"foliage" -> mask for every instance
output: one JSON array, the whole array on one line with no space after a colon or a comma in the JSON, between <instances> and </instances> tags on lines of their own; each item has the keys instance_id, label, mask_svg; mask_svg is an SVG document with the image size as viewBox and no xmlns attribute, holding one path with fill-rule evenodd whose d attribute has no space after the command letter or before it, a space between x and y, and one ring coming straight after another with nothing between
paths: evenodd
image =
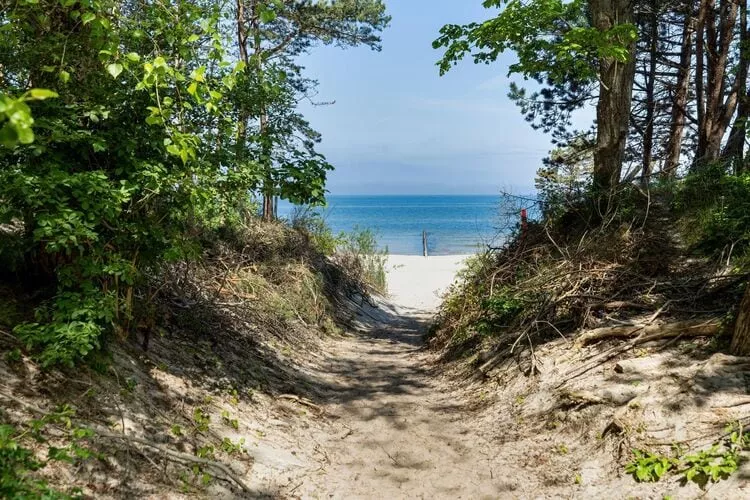
<instances>
[{"instance_id":1,"label":"foliage","mask_svg":"<svg viewBox=\"0 0 750 500\"><path fill-rule=\"evenodd\" d=\"M294 210L290 218L290 222L292 227L308 235L315 249L324 255L329 256L334 254L340 242L340 237L336 237L321 212L309 206L297 206Z\"/></svg>"},{"instance_id":2,"label":"foliage","mask_svg":"<svg viewBox=\"0 0 750 500\"><path fill-rule=\"evenodd\" d=\"M12 499L34 498L57 499L81 498L82 494L79 489L73 488L67 493L51 488L44 480L37 478L35 473L40 471L55 461L76 464L98 455L81 443L95 435L89 428L75 426L71 420L75 413L69 407L63 406L54 412L47 414L40 418L27 421L22 430L11 424L0 424L0 497ZM60 447L48 443L48 438L43 431L51 424L57 427L56 437L57 441L62 433L67 444ZM37 443L46 444L46 459L41 459L35 451L24 444L30 437Z\"/></svg>"},{"instance_id":3,"label":"foliage","mask_svg":"<svg viewBox=\"0 0 750 500\"><path fill-rule=\"evenodd\" d=\"M236 10L237 46L244 66L235 96L239 124L237 149L241 151L248 140L250 157L256 158L259 165L259 187L266 200L278 196L298 204L322 204L324 200L326 174L333 167L313 148L320 138L296 108L297 102L312 95L317 82L301 77L302 68L295 59L317 44L336 45L343 47L363 45L379 50L380 39L378 33L390 23L382 0L346 0L334 2L302 2L287 0L239 2ZM242 161L247 155L242 151L239 156Z\"/></svg>"},{"instance_id":4,"label":"foliage","mask_svg":"<svg viewBox=\"0 0 750 500\"><path fill-rule=\"evenodd\" d=\"M635 26L620 23L605 31L600 31L590 26L586 14L586 2L579 0L564 2L560 0L534 0L528 3L517 0L484 0L484 8L503 8L497 16L482 23L473 23L466 25L446 25L440 30L441 35L433 44L434 48L445 48L446 52L438 64L442 75L470 53L475 63L492 63L507 49L517 54L518 61L510 66L509 72L536 79L544 75L553 83L565 82L574 74L577 81L596 78L598 58L610 58L624 62L628 56L627 46L636 36Z\"/></svg>"},{"instance_id":5,"label":"foliage","mask_svg":"<svg viewBox=\"0 0 750 500\"><path fill-rule=\"evenodd\" d=\"M34 479L31 474L43 468L45 464L37 459L31 450L22 446L17 440L18 433L15 427L8 425L0 425L0 496L11 499L30 498L41 498L58 499L71 498L71 496L64 494L49 487L45 481Z\"/></svg>"},{"instance_id":6,"label":"foliage","mask_svg":"<svg viewBox=\"0 0 750 500\"><path fill-rule=\"evenodd\" d=\"M18 325L15 330L45 366L74 364L106 346L108 339L127 337L149 312L149 277L171 262L200 258L203 250L197 236L221 227L232 228L248 213L250 194L272 185L274 194L296 202L323 203L326 173L332 166L313 149L320 137L297 110L297 103L315 87L292 59L318 44L379 46L378 34L389 22L380 0L321 3L282 1L254 2L260 22L243 42L258 50L259 59L243 60L237 53L237 30L228 28L226 21L234 18L236 5L204 1L174 3L47 0L13 2L0 11L0 178L0 225L4 226L0 246L0 272L29 276L38 283L43 301L34 321ZM247 127L263 116L268 119L264 131Z\"/></svg>"},{"instance_id":7,"label":"foliage","mask_svg":"<svg viewBox=\"0 0 750 500\"><path fill-rule=\"evenodd\" d=\"M730 251L736 256L744 256L750 247L750 173L745 173L737 176L729 174L725 165L716 164L691 174L680 184L676 186L674 205L685 221L683 225L688 240L696 250L707 255L714 255Z\"/></svg>"},{"instance_id":8,"label":"foliage","mask_svg":"<svg viewBox=\"0 0 750 500\"><path fill-rule=\"evenodd\" d=\"M696 453L685 456L682 460L686 469L683 472L685 480L694 482L703 488L707 485L709 481L714 482L727 478L738 469L739 455L735 450L731 450L720 452L718 445L714 445L708 450L702 450Z\"/></svg>"},{"instance_id":9,"label":"foliage","mask_svg":"<svg viewBox=\"0 0 750 500\"><path fill-rule=\"evenodd\" d=\"M642 482L657 482L667 473L678 466L679 461L673 458L655 454L647 451L637 450L633 450L634 459L626 465L625 470L628 474L632 474L637 481Z\"/></svg>"},{"instance_id":10,"label":"foliage","mask_svg":"<svg viewBox=\"0 0 750 500\"><path fill-rule=\"evenodd\" d=\"M738 470L740 462L743 458L742 453L750 448L750 436L743 432L742 424L730 424L727 428L727 438L724 442L716 443L707 449L684 455L679 458L671 458L645 451L633 450L634 459L625 466L626 472L633 475L636 480L642 482L654 482L658 481L669 472L678 472L682 477L684 482L693 482L704 489L709 482L716 482L727 479L731 475Z\"/></svg>"},{"instance_id":11,"label":"foliage","mask_svg":"<svg viewBox=\"0 0 750 500\"><path fill-rule=\"evenodd\" d=\"M358 279L369 285L377 291L384 294L387 290L387 279L385 267L388 259L388 247L381 249L378 244L376 233L371 230L355 226L351 232L341 234L338 249L340 256L340 263Z\"/></svg>"},{"instance_id":12,"label":"foliage","mask_svg":"<svg viewBox=\"0 0 750 500\"><path fill-rule=\"evenodd\" d=\"M593 170L593 138L589 135L582 135L574 138L550 152L549 156L544 160L545 166L537 171L536 186L540 202L543 208L543 214L547 220L553 220L559 217L584 198L588 193L588 187L591 183L591 174Z\"/></svg>"},{"instance_id":13,"label":"foliage","mask_svg":"<svg viewBox=\"0 0 750 500\"><path fill-rule=\"evenodd\" d=\"M0 91L0 145L10 148L14 147L18 144L31 144L34 140L34 134L32 128L34 121L29 107L26 102L35 101L58 97L56 93L52 91L44 89L32 89L27 91L18 98L13 98Z\"/></svg>"},{"instance_id":14,"label":"foliage","mask_svg":"<svg viewBox=\"0 0 750 500\"><path fill-rule=\"evenodd\" d=\"M484 335L492 335L501 329L509 327L518 314L522 312L524 308L524 302L522 298L515 295L511 289L507 287L494 291L490 296L483 300L481 306L484 312L482 316L477 322L475 326L478 332Z\"/></svg>"}]
</instances>

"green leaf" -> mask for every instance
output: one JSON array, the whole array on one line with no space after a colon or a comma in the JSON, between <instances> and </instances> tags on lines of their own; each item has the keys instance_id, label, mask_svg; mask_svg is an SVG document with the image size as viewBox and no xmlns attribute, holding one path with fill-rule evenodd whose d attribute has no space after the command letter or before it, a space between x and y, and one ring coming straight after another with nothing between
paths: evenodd
<instances>
[{"instance_id":1,"label":"green leaf","mask_svg":"<svg viewBox=\"0 0 750 500\"><path fill-rule=\"evenodd\" d=\"M58 77L62 83L68 83L70 79L70 73L64 70L61 70L58 75Z\"/></svg>"},{"instance_id":2,"label":"green leaf","mask_svg":"<svg viewBox=\"0 0 750 500\"><path fill-rule=\"evenodd\" d=\"M6 123L0 130L0 144L6 147L12 148L17 144L18 140L18 134L15 128Z\"/></svg>"},{"instance_id":3,"label":"green leaf","mask_svg":"<svg viewBox=\"0 0 750 500\"><path fill-rule=\"evenodd\" d=\"M277 18L276 12L270 9L263 9L260 13L260 19L262 23L268 23L273 21Z\"/></svg>"},{"instance_id":4,"label":"green leaf","mask_svg":"<svg viewBox=\"0 0 750 500\"><path fill-rule=\"evenodd\" d=\"M38 100L42 100L50 98L55 98L59 97L57 93L53 91L45 89L33 89L29 91L29 95L31 99Z\"/></svg>"},{"instance_id":5,"label":"green leaf","mask_svg":"<svg viewBox=\"0 0 750 500\"><path fill-rule=\"evenodd\" d=\"M91 12L87 12L82 15L81 20L84 26L85 25L86 25L92 21L96 18L95 14Z\"/></svg>"},{"instance_id":6,"label":"green leaf","mask_svg":"<svg viewBox=\"0 0 750 500\"><path fill-rule=\"evenodd\" d=\"M31 128L24 127L16 129L18 136L18 141L22 144L31 144L34 140L34 134Z\"/></svg>"},{"instance_id":7,"label":"green leaf","mask_svg":"<svg viewBox=\"0 0 750 500\"><path fill-rule=\"evenodd\" d=\"M126 58L130 61L133 62L137 62L141 59L140 55L134 52L133 52L126 54Z\"/></svg>"},{"instance_id":8,"label":"green leaf","mask_svg":"<svg viewBox=\"0 0 750 500\"><path fill-rule=\"evenodd\" d=\"M122 72L123 71L123 67L121 64L117 63L113 63L108 65L106 69L113 78L117 78Z\"/></svg>"}]
</instances>

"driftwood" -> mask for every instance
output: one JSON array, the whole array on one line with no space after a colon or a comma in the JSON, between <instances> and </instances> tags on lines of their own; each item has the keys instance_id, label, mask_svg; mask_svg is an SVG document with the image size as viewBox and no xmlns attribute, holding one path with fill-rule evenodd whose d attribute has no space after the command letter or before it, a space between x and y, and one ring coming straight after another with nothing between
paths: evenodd
<instances>
[{"instance_id":1,"label":"driftwood","mask_svg":"<svg viewBox=\"0 0 750 500\"><path fill-rule=\"evenodd\" d=\"M693 336L702 336L717 335L720 331L720 321L716 318L700 321L688 321L659 325L653 325L606 327L611 334L612 329L618 329L628 334L619 334L621 338L635 337L623 345L618 345L591 359L584 365L562 375L562 380L555 388L560 388L571 380L608 361L628 351L641 344L651 341L666 338L678 339L686 335ZM588 333L589 342L613 337L611 335L605 336L601 333L593 335L606 329L597 329Z\"/></svg>"},{"instance_id":2,"label":"driftwood","mask_svg":"<svg viewBox=\"0 0 750 500\"><path fill-rule=\"evenodd\" d=\"M224 480L229 480L237 484L245 493L252 493L252 491L226 464L216 461L202 458L192 455L174 450L162 445L143 439L119 433L115 433L98 428L95 431L95 436L124 441L132 446L140 445L152 448L179 462L191 464L198 464L210 468L224 476Z\"/></svg>"},{"instance_id":3,"label":"driftwood","mask_svg":"<svg viewBox=\"0 0 750 500\"><path fill-rule=\"evenodd\" d=\"M583 346L602 340L613 338L628 338L641 337L641 342L678 337L695 337L714 336L720 333L720 321L713 319L708 321L704 319L696 321L686 321L656 325L613 326L600 328L590 331L580 336L576 341L576 345Z\"/></svg>"}]
</instances>

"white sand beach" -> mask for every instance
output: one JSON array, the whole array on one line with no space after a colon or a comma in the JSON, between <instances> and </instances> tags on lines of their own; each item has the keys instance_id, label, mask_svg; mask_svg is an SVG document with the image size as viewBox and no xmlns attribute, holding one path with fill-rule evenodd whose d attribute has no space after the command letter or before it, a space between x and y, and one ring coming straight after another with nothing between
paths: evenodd
<instances>
[{"instance_id":1,"label":"white sand beach","mask_svg":"<svg viewBox=\"0 0 750 500\"><path fill-rule=\"evenodd\" d=\"M388 292L394 303L400 306L426 311L433 311L438 307L441 301L441 296L453 282L457 273L462 267L469 255L457 255L424 257L411 255L390 255L386 267L388 274Z\"/></svg>"}]
</instances>

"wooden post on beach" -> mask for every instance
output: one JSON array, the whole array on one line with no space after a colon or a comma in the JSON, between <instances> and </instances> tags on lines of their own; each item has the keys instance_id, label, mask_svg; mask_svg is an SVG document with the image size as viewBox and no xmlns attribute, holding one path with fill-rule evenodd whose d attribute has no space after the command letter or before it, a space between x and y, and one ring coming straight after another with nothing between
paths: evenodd
<instances>
[{"instance_id":1,"label":"wooden post on beach","mask_svg":"<svg viewBox=\"0 0 750 500\"><path fill-rule=\"evenodd\" d=\"M423 256L426 257L428 256L427 241L427 235L426 230L423 230L423 252Z\"/></svg>"}]
</instances>

